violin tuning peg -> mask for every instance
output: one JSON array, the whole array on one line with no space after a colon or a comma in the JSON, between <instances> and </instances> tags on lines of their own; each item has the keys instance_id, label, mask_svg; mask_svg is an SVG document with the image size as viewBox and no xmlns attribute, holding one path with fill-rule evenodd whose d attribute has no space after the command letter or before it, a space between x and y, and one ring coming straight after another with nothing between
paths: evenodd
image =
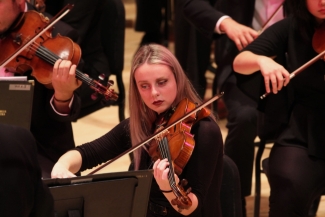
<instances>
[{"instance_id":1,"label":"violin tuning peg","mask_svg":"<svg viewBox=\"0 0 325 217\"><path fill-rule=\"evenodd\" d=\"M106 77L105 74L104 75L103 73L99 75L98 78L103 81L105 78Z\"/></svg>"},{"instance_id":2,"label":"violin tuning peg","mask_svg":"<svg viewBox=\"0 0 325 217\"><path fill-rule=\"evenodd\" d=\"M191 192L192 188L190 186L186 191L186 195L187 195Z\"/></svg>"},{"instance_id":3,"label":"violin tuning peg","mask_svg":"<svg viewBox=\"0 0 325 217\"><path fill-rule=\"evenodd\" d=\"M182 179L181 181L181 185L184 186L185 186L189 183L188 182L186 179Z\"/></svg>"},{"instance_id":4,"label":"violin tuning peg","mask_svg":"<svg viewBox=\"0 0 325 217\"><path fill-rule=\"evenodd\" d=\"M112 80L110 80L106 83L110 86L114 85L114 81Z\"/></svg>"}]
</instances>

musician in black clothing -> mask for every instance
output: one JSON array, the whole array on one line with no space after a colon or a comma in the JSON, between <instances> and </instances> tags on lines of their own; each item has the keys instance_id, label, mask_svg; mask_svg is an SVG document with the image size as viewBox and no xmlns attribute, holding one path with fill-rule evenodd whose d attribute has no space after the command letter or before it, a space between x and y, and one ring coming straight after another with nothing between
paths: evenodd
<instances>
[{"instance_id":1,"label":"musician in black clothing","mask_svg":"<svg viewBox=\"0 0 325 217\"><path fill-rule=\"evenodd\" d=\"M299 216L307 216L312 203L317 198L324 192L325 186L325 115L324 111L325 107L324 99L325 93L324 77L325 73L325 63L322 58L309 66L290 80L290 74L324 50L317 50L317 46L313 48L314 36L318 28L323 28L325 21L325 1L303 0L286 0L291 15L266 29L256 40L249 45L235 58L233 66L235 71L241 74L248 75L259 73L263 76L261 81L267 92L273 94L267 97L265 114L271 118L283 119L283 127L278 129L279 133L270 154L268 170L268 179L271 187L270 202L270 217ZM267 103L272 101L269 97L273 97L273 104Z\"/></svg>"},{"instance_id":2,"label":"musician in black clothing","mask_svg":"<svg viewBox=\"0 0 325 217\"><path fill-rule=\"evenodd\" d=\"M55 165L52 171L52 177L63 178L75 176L74 173L96 166L115 157L133 146L137 145L153 134L156 128L160 126L168 115L173 114L173 108L177 108L180 102L186 98L191 102L202 103L185 75L177 60L168 49L160 45L149 44L140 48L135 55L132 64L130 80L130 118L123 121L106 134L99 138L64 154ZM176 185L179 179L186 179L192 190L187 197L192 201L192 205L186 209L182 209L171 202L175 197L167 177L170 165L165 158L153 162L148 152L152 145L147 144L136 151L134 155L134 170L153 169L154 173L147 216L155 216L159 214L164 214L168 216L181 216L186 215L195 217L212 216L221 216L220 203L219 197L221 184L222 172L223 147L220 129L212 115L201 110L198 114L197 118L189 133L194 135L195 147L187 141L179 146L183 149L191 147L191 155L182 172L176 174Z\"/></svg>"},{"instance_id":3,"label":"musician in black clothing","mask_svg":"<svg viewBox=\"0 0 325 217\"><path fill-rule=\"evenodd\" d=\"M205 96L207 85L207 81L205 74L212 62L216 64L215 76L213 84L213 93L224 92L223 101L228 112L227 117L227 125L228 133L225 139L225 153L234 161L238 168L240 176L243 208L243 216L246 216L245 205L245 197L251 194L252 177L254 156L254 141L257 135L257 117L256 102L243 93L237 86L237 80L235 74L232 69L232 62L237 53L258 36L257 32L251 28L252 21L254 13L255 0L175 0L175 27L177 30L175 34L175 53L186 73L201 97ZM211 51L213 43L213 49L214 58L211 62ZM217 104L214 103L214 110L217 111Z\"/></svg>"},{"instance_id":4,"label":"musician in black clothing","mask_svg":"<svg viewBox=\"0 0 325 217\"><path fill-rule=\"evenodd\" d=\"M54 216L53 207L53 199L48 188L43 183L41 177L41 170L37 158L37 148L35 140L30 132L23 128L15 126L0 124L0 142L1 146L0 157L0 171L1 175L0 184L0 216L21 217L49 217Z\"/></svg>"}]
</instances>

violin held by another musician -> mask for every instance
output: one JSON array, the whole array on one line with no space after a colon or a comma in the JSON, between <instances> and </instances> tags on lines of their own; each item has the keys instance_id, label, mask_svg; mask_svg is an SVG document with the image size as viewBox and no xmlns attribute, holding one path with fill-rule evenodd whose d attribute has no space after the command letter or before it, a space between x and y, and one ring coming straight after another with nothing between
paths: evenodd
<instances>
[{"instance_id":1,"label":"violin held by another musician","mask_svg":"<svg viewBox=\"0 0 325 217\"><path fill-rule=\"evenodd\" d=\"M7 71L22 75L31 70L31 75L40 83L51 89L52 87L52 72L55 62L60 59L69 60L75 65L79 64L81 57L81 50L79 45L71 40L70 38L62 36L59 34L53 38L52 35L52 26L60 18L55 18L51 21L41 13L32 10L20 14L15 20L11 26L7 31L2 33L2 40L0 41L0 45L4 52L0 52L0 67L5 67ZM110 80L105 87L100 82L90 78L78 69L75 69L75 75L79 87L81 81L87 84L98 93L103 95L106 99L117 100L118 96L114 91L108 88L114 84ZM67 14L73 7L72 5L68 5L60 12L64 15L65 9ZM55 16L60 17L59 14Z\"/></svg>"}]
</instances>

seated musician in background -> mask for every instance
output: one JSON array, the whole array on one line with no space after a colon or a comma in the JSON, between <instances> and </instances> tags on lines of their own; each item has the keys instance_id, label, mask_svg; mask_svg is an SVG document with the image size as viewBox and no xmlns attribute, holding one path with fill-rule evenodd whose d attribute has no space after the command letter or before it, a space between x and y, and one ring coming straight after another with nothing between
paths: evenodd
<instances>
[{"instance_id":1,"label":"seated musician in background","mask_svg":"<svg viewBox=\"0 0 325 217\"><path fill-rule=\"evenodd\" d=\"M27 130L20 127L0 124L0 142L1 146L0 157L0 171L1 175L0 184L0 216L21 217L49 217L54 216L53 207L53 199L49 190L43 183L41 176L41 172L37 157L36 143L31 133Z\"/></svg>"},{"instance_id":2,"label":"seated musician in background","mask_svg":"<svg viewBox=\"0 0 325 217\"><path fill-rule=\"evenodd\" d=\"M31 127L30 129L36 140L39 160L42 171L42 178L49 178L51 170L54 164L59 158L66 151L75 147L72 128L71 121L75 119L78 115L80 107L80 98L74 92L82 83L75 78L75 67L70 62L58 60L56 63L53 75L49 75L52 80L53 89L49 89L40 83L33 77L29 78L35 80ZM0 47L3 40L10 32L10 28L21 12L27 11L27 5L25 0L2 0L0 3ZM64 32L65 35L69 35L70 32L76 32L72 28L61 23L57 23L54 28L58 32ZM0 71L1 76L12 76L13 72L7 72L3 67ZM58 70L59 65L61 67L71 68L71 70ZM5 50L0 51L5 53ZM27 19L25 23L29 21ZM29 75L27 73L23 75Z\"/></svg>"},{"instance_id":3,"label":"seated musician in background","mask_svg":"<svg viewBox=\"0 0 325 217\"><path fill-rule=\"evenodd\" d=\"M265 107L273 112L264 113L269 117L278 119L282 117L287 122L282 129L278 129L280 132L270 153L268 169L268 178L271 190L270 197L270 217L306 217L313 201L319 197L325 191L325 100L325 84L324 80L325 70L325 58L320 54L320 58L308 67L298 73L290 80L289 73L293 72L323 51L324 54L324 34L319 34L325 28L325 1L311 0L286 0L291 16L271 26L241 52L235 59L233 65L235 71L241 74L249 75L260 71L264 79L262 79L267 93L278 94L269 96L264 100L272 99L268 98L273 97L273 104L265 102Z\"/></svg>"},{"instance_id":4,"label":"seated musician in background","mask_svg":"<svg viewBox=\"0 0 325 217\"><path fill-rule=\"evenodd\" d=\"M154 133L158 128L166 126L169 119L178 113L182 114L187 109L179 104L185 97L194 104L202 102L192 86L174 55L166 48L160 45L150 44L140 47L134 57L131 68L129 100L130 118L124 120L109 132L101 137L89 143L79 146L63 155L55 165L52 171L52 178L60 178L73 177L75 173L94 167L115 157L134 146L139 144ZM152 182L147 217L160 215L173 216L221 216L219 192L220 193L222 174L223 145L221 132L212 114L206 108L197 112L197 118L190 129L190 137L194 136L193 142L188 141L187 145L171 143L167 146L187 149L191 147L191 154L182 171L175 170L176 174L170 173L172 164L165 159L159 159L155 161L150 157L158 153L153 142L135 150L134 161L134 170L154 169L154 178ZM191 192L184 198L191 200L192 204L171 205L174 198L175 184L182 179L186 179L189 185L184 188L191 187ZM175 182L169 181L175 175Z\"/></svg>"},{"instance_id":5,"label":"seated musician in background","mask_svg":"<svg viewBox=\"0 0 325 217\"><path fill-rule=\"evenodd\" d=\"M106 38L102 38L102 29L109 25L110 21L101 21L103 14L112 13L108 10L115 10L115 7L109 7L114 4L112 0L85 0L81 1L77 0L46 0L46 9L45 11L53 15L59 12L64 7L69 4L75 5L70 12L62 18L63 22L68 24L76 30L79 35L79 43L82 50L82 58L83 62L77 67L82 71L86 73L91 77L96 79L103 74L105 77L103 83L107 81L111 73L110 68L110 64L114 65L115 63L109 63L107 54L105 52L103 41L110 40L110 36L105 35ZM92 96L94 92L84 83L77 91L81 99L81 113L90 113L92 107L100 104L103 105L108 105L109 101L104 101L102 97L98 95L95 99ZM113 48L109 47L106 52L112 52ZM108 7L108 2L111 2Z\"/></svg>"}]
</instances>

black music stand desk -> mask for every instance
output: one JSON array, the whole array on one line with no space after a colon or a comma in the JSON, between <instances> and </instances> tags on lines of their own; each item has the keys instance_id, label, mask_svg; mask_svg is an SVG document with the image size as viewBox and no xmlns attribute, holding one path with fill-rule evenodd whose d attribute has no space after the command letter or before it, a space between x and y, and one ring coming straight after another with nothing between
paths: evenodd
<instances>
[{"instance_id":1,"label":"black music stand desk","mask_svg":"<svg viewBox=\"0 0 325 217\"><path fill-rule=\"evenodd\" d=\"M49 187L54 199L55 217L144 217L146 216L152 179L153 175L152 170L142 170L138 171L132 171L92 175L63 179L44 179L43 182Z\"/></svg>"}]
</instances>

